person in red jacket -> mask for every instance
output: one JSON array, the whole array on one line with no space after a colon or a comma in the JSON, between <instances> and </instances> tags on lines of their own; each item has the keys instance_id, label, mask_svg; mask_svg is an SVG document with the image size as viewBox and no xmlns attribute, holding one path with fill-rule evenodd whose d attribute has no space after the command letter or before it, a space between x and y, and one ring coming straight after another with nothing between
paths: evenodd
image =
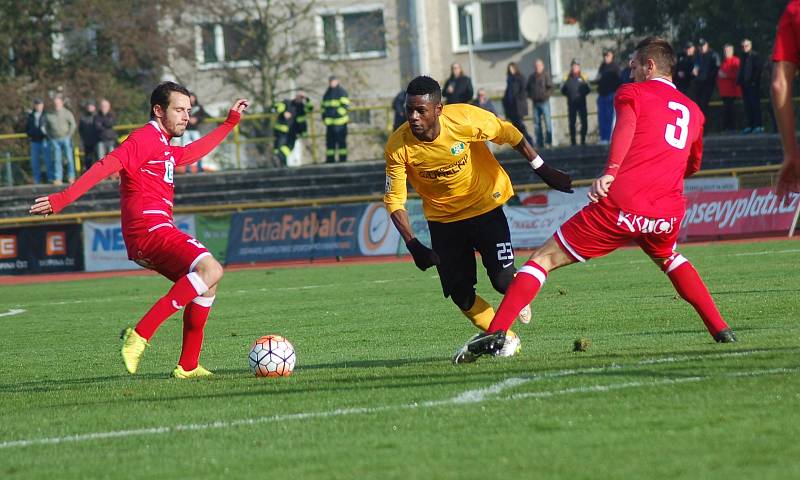
<instances>
[{"instance_id":1,"label":"person in red jacket","mask_svg":"<svg viewBox=\"0 0 800 480\"><path fill-rule=\"evenodd\" d=\"M154 270L174 283L167 293L157 301L135 326L123 331L122 358L129 373L136 373L144 350L160 325L170 316L183 308L183 345L179 362L173 372L173 377L183 379L205 377L213 374L198 363L207 319L215 297L216 287L223 274L223 268L200 242L178 229L173 218L174 172L176 167L196 163L220 144L238 123L248 104L247 100L239 99L232 105L225 122L205 136L184 147L171 145L171 139L183 135L189 122L191 107L188 90L184 86L171 82L163 82L154 89L150 97L151 121L131 133L124 142L97 162L71 186L60 192L37 198L30 210L31 214L42 215L57 214L102 180L118 172L120 176L120 201L122 234L129 258L140 266Z\"/></svg>"},{"instance_id":2,"label":"person in red jacket","mask_svg":"<svg viewBox=\"0 0 800 480\"><path fill-rule=\"evenodd\" d=\"M742 97L741 89L737 82L740 66L740 59L734 55L734 47L730 44L724 44L724 57L718 73L717 82L718 91L723 102L723 107L722 128L724 132L733 132L736 130L735 109L736 100Z\"/></svg>"},{"instance_id":3,"label":"person in red jacket","mask_svg":"<svg viewBox=\"0 0 800 480\"><path fill-rule=\"evenodd\" d=\"M700 168L703 146L702 140L704 116L698 105L676 89L670 78L677 59L668 41L651 36L638 44L631 64L635 82L619 87L614 101L617 118L604 174L594 181L589 192L590 203L563 224L549 240L517 271L486 333L469 340L452 358L456 364L473 362L482 355L499 351L505 343L505 333L511 326L520 310L534 299L552 270L606 255L634 241L669 278L679 295L694 307L716 342L736 342L736 336L723 319L702 279L691 263L675 249L682 218L685 212L685 199L683 195L683 179L692 175Z\"/></svg>"}]
</instances>

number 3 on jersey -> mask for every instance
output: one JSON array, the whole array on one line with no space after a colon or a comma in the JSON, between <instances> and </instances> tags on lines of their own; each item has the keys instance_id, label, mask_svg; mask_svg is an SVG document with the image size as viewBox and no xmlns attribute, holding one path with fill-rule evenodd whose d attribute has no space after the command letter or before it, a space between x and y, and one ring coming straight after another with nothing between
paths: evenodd
<instances>
[{"instance_id":1,"label":"number 3 on jersey","mask_svg":"<svg viewBox=\"0 0 800 480\"><path fill-rule=\"evenodd\" d=\"M684 105L673 101L668 102L668 108L677 112L678 116L674 124L667 123L664 137L668 144L678 149L684 149L687 142L690 113L688 108Z\"/></svg>"}]
</instances>

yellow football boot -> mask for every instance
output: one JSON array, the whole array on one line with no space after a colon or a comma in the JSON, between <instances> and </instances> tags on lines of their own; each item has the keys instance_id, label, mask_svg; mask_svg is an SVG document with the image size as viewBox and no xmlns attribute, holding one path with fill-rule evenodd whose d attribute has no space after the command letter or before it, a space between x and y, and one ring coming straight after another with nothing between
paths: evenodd
<instances>
[{"instance_id":1,"label":"yellow football boot","mask_svg":"<svg viewBox=\"0 0 800 480\"><path fill-rule=\"evenodd\" d=\"M172 377L178 379L191 379L208 377L215 375L210 371L199 365L195 369L188 371L184 370L182 366L179 365L178 364L172 373Z\"/></svg>"},{"instance_id":2,"label":"yellow football boot","mask_svg":"<svg viewBox=\"0 0 800 480\"><path fill-rule=\"evenodd\" d=\"M149 344L146 340L137 333L132 327L127 327L122 333L123 344L121 350L122 357L126 368L130 374L134 374L138 369L139 363L145 349Z\"/></svg>"}]
</instances>

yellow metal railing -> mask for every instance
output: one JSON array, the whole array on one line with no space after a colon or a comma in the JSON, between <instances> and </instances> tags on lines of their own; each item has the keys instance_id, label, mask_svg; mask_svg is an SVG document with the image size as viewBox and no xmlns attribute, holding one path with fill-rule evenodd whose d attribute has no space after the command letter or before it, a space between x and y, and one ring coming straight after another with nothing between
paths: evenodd
<instances>
[{"instance_id":1,"label":"yellow metal railing","mask_svg":"<svg viewBox=\"0 0 800 480\"><path fill-rule=\"evenodd\" d=\"M276 201L252 202L190 206L176 206L174 210L175 214L199 213L212 215L216 214L249 210L275 208L284 208L382 201L383 194L358 195ZM0 218L0 225L7 226L40 223L68 222L77 223L87 220L102 218L115 218L120 216L119 211L103 211L99 212L90 212L66 214L62 214L52 217L32 216L20 217ZM771 165L767 166L744 167L729 169L712 169L699 171L693 176L728 176L741 177L747 175L767 173L776 175L781 165ZM513 186L516 192L527 192L545 190L550 187L543 183L528 183ZM573 182L573 186L586 186L591 184L594 179L581 179ZM409 191L409 198L418 198L417 194Z\"/></svg>"}]
</instances>

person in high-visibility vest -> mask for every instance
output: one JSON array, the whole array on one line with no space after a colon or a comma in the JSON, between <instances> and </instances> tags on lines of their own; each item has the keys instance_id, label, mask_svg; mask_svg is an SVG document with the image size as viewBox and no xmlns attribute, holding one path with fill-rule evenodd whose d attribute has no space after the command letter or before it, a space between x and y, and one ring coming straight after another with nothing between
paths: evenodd
<instances>
[{"instance_id":1,"label":"person in high-visibility vest","mask_svg":"<svg viewBox=\"0 0 800 480\"><path fill-rule=\"evenodd\" d=\"M326 163L333 163L337 161L337 154L339 163L347 161L347 147L346 143L347 131L347 124L349 120L348 113L350 102L347 91L340 85L337 76L331 76L329 79L329 86L323 97L322 106L322 116L326 129Z\"/></svg>"},{"instance_id":2,"label":"person in high-visibility vest","mask_svg":"<svg viewBox=\"0 0 800 480\"><path fill-rule=\"evenodd\" d=\"M310 100L303 91L298 91L294 99L290 104L290 107L296 115L295 119L294 128L295 137L306 137L308 129L307 120L307 115L313 111L313 106Z\"/></svg>"},{"instance_id":3,"label":"person in high-visibility vest","mask_svg":"<svg viewBox=\"0 0 800 480\"><path fill-rule=\"evenodd\" d=\"M276 114L273 127L274 145L273 153L278 160L280 166L286 166L288 157L293 149L295 138L292 131L293 126L295 122L295 115L293 111L290 107L290 100L284 100L279 102L272 107L272 112Z\"/></svg>"}]
</instances>

